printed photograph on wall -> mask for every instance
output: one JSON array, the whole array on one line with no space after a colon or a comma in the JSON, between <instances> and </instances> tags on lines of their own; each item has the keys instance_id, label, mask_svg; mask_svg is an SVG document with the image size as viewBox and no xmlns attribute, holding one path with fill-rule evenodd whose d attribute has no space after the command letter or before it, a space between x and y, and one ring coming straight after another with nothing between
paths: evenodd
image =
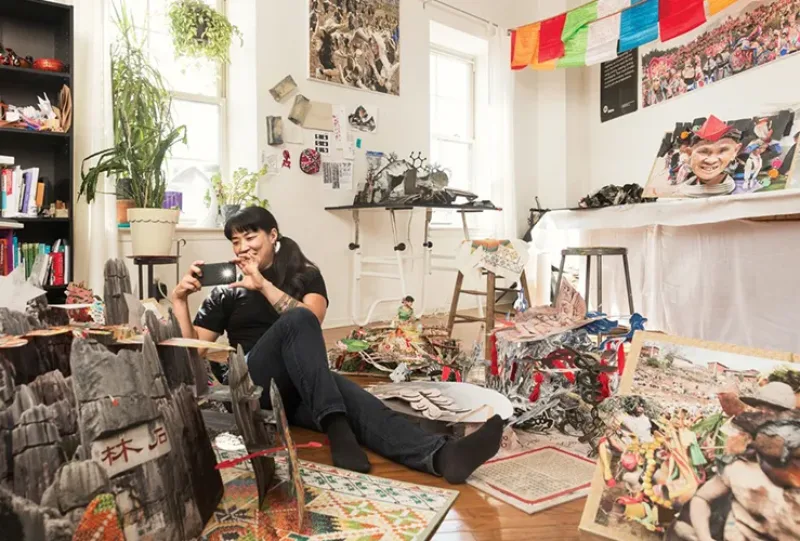
<instances>
[{"instance_id":1,"label":"printed photograph on wall","mask_svg":"<svg viewBox=\"0 0 800 541\"><path fill-rule=\"evenodd\" d=\"M800 521L795 510L800 503L800 408L800 369L793 354L754 350L734 346L639 332L635 337L618 396L607 399L598 408L598 414L605 426L605 436L599 441L597 469L581 522L581 530L612 540L678 541L752 539L800 539Z\"/></svg>"},{"instance_id":2,"label":"printed photograph on wall","mask_svg":"<svg viewBox=\"0 0 800 541\"><path fill-rule=\"evenodd\" d=\"M643 193L644 197L703 197L773 191L796 187L796 144L800 130L800 126L794 122L796 112L785 110L770 116L751 118L725 122L714 116L676 124L674 130L665 134L654 165Z\"/></svg>"},{"instance_id":3,"label":"printed photograph on wall","mask_svg":"<svg viewBox=\"0 0 800 541\"><path fill-rule=\"evenodd\" d=\"M348 116L348 123L352 129L363 132L372 133L377 132L377 108L363 105L358 105Z\"/></svg>"},{"instance_id":4,"label":"printed photograph on wall","mask_svg":"<svg viewBox=\"0 0 800 541\"><path fill-rule=\"evenodd\" d=\"M308 0L310 8L309 19L309 77L314 80L335 83L358 89L394 95L400 95L400 49L399 0Z\"/></svg>"},{"instance_id":5,"label":"printed photograph on wall","mask_svg":"<svg viewBox=\"0 0 800 541\"><path fill-rule=\"evenodd\" d=\"M640 48L641 62L641 93L643 107L649 107L683 94L701 89L710 84L796 53L800 48L800 0L752 0L738 2L709 18L707 23L696 30L664 43L657 42Z\"/></svg>"}]
</instances>

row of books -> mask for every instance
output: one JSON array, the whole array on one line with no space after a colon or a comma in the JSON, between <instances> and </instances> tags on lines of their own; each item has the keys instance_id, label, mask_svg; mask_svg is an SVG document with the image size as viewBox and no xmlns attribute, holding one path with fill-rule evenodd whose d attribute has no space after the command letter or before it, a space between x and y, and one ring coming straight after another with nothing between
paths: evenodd
<instances>
[{"instance_id":1,"label":"row of books","mask_svg":"<svg viewBox=\"0 0 800 541\"><path fill-rule=\"evenodd\" d=\"M7 166L0 170L0 209L2 216L8 218L18 216L37 216L44 205L46 184L43 179L39 179L39 168L35 167L24 169L18 166L12 168Z\"/></svg>"},{"instance_id":2,"label":"row of books","mask_svg":"<svg viewBox=\"0 0 800 541\"><path fill-rule=\"evenodd\" d=\"M40 243L21 243L16 235L8 234L0 238L0 272L6 276L19 266L24 266L26 279L33 277L35 283L43 286L52 285L66 285L71 280L70 271L70 247L65 240L59 239L52 245Z\"/></svg>"}]
</instances>

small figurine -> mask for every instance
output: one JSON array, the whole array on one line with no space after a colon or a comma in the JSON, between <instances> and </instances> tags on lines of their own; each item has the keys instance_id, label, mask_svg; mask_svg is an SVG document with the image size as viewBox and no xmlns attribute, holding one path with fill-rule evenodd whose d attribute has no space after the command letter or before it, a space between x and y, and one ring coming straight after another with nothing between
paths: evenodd
<instances>
[{"instance_id":1,"label":"small figurine","mask_svg":"<svg viewBox=\"0 0 800 541\"><path fill-rule=\"evenodd\" d=\"M414 320L414 311L413 307L414 299L413 297L409 295L404 298L401 305L398 309L397 314L397 319L400 324L408 323Z\"/></svg>"},{"instance_id":2,"label":"small figurine","mask_svg":"<svg viewBox=\"0 0 800 541\"><path fill-rule=\"evenodd\" d=\"M524 313L528 308L528 304L524 294L524 292L521 288L518 292L517 298L513 304L513 308L516 314Z\"/></svg>"}]
</instances>

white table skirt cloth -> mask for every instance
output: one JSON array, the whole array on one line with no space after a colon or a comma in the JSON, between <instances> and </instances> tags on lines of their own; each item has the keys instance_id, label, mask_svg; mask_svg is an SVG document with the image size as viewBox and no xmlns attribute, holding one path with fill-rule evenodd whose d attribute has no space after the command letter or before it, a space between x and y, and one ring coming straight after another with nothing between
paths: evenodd
<instances>
[{"instance_id":1,"label":"white table skirt cloth","mask_svg":"<svg viewBox=\"0 0 800 541\"><path fill-rule=\"evenodd\" d=\"M737 219L800 212L800 192L793 190L782 193L724 197L705 200L668 201L590 211L556 211L546 214L532 231L530 276L536 276L538 305L549 302L550 265L559 265L561 248L568 246L619 246L628 248L635 310L649 319L647 328L688 337L784 351L800 352L800 222L756 222ZM603 257L604 311L610 314L627 313L626 291L621 257ZM596 306L596 272L593 268L590 309ZM585 278L585 258L568 257L567 261L580 265L581 277Z\"/></svg>"}]
</instances>

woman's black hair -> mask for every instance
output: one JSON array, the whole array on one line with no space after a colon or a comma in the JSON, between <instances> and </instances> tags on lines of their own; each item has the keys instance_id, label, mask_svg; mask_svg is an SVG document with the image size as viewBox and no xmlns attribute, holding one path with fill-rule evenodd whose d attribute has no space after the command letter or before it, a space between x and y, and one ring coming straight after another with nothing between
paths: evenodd
<instances>
[{"instance_id":1,"label":"woman's black hair","mask_svg":"<svg viewBox=\"0 0 800 541\"><path fill-rule=\"evenodd\" d=\"M277 221L273 214L265 208L256 206L251 206L243 209L232 216L225 223L224 232L227 239L231 241L234 234L241 233L262 231L269 234L273 229L277 231L280 248L275 254L271 269L274 273L273 283L278 288L295 298L304 291L305 280L310 269L318 269L316 265L305 256L299 246L294 240L281 235Z\"/></svg>"}]
</instances>

